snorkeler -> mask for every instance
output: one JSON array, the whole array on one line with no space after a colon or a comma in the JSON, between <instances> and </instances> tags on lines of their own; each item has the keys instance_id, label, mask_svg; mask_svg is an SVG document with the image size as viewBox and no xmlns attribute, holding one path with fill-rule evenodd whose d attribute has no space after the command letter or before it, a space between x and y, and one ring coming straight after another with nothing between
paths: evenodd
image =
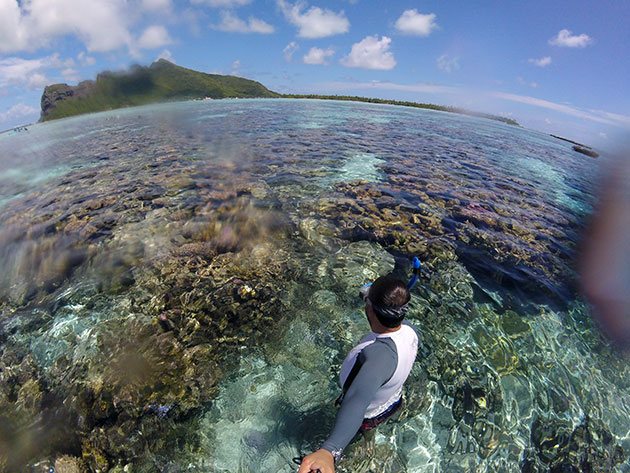
<instances>
[{"instance_id":1,"label":"snorkeler","mask_svg":"<svg viewBox=\"0 0 630 473\"><path fill-rule=\"evenodd\" d=\"M357 432L364 433L371 430L388 419L399 410L402 404L402 387L410 372L417 353L418 343L418 336L411 326L403 322L410 299L409 285L391 276L384 276L378 278L372 285L363 289L361 294L365 302L365 311L371 330L349 353L342 364L340 375L342 393L337 402L340 407L333 430L328 438L317 451L306 456L302 460L298 473L314 472L318 470L322 473L334 473L334 465Z\"/></svg>"}]
</instances>

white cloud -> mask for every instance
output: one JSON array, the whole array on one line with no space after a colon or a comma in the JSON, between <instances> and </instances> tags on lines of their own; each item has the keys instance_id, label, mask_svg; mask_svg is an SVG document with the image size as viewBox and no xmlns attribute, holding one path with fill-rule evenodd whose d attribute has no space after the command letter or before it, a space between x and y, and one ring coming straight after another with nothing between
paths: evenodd
<instances>
[{"instance_id":1,"label":"white cloud","mask_svg":"<svg viewBox=\"0 0 630 473\"><path fill-rule=\"evenodd\" d=\"M349 29L350 24L343 11L336 13L330 10L312 6L308 10L303 11L306 7L306 3L301 0L292 5L285 0L277 0L278 5L282 11L286 19L292 24L298 27L298 36L313 39L326 37L339 34L346 33Z\"/></svg>"},{"instance_id":2,"label":"white cloud","mask_svg":"<svg viewBox=\"0 0 630 473\"><path fill-rule=\"evenodd\" d=\"M62 67L71 68L75 67L75 63L74 59L70 57L65 60L62 61L59 57L59 53L56 53L52 56L53 60L53 65L56 67Z\"/></svg>"},{"instance_id":3,"label":"white cloud","mask_svg":"<svg viewBox=\"0 0 630 473\"><path fill-rule=\"evenodd\" d=\"M90 66L95 64L96 63L96 59L94 57L88 56L85 52L81 51L77 56L77 58L79 62L82 66Z\"/></svg>"},{"instance_id":4,"label":"white cloud","mask_svg":"<svg viewBox=\"0 0 630 473\"><path fill-rule=\"evenodd\" d=\"M9 86L25 86L30 89L38 89L47 84L48 80L43 73L45 69L51 67L53 61L58 60L55 56L51 56L37 59L25 59L14 57L4 59L0 59L0 90Z\"/></svg>"},{"instance_id":5,"label":"white cloud","mask_svg":"<svg viewBox=\"0 0 630 473\"><path fill-rule=\"evenodd\" d=\"M184 24L189 33L196 38L200 38L203 32L202 23L206 26L208 15L205 11L195 8L188 7L179 12L179 19L182 24Z\"/></svg>"},{"instance_id":6,"label":"white cloud","mask_svg":"<svg viewBox=\"0 0 630 473\"><path fill-rule=\"evenodd\" d=\"M61 75L65 81L76 82L79 78L79 72L75 68L75 61L71 58L65 59L61 59L58 52L49 56L33 59L26 59L15 57L0 59L0 90L13 86L34 90L41 89L47 85L51 84L54 80L49 79L49 75Z\"/></svg>"},{"instance_id":7,"label":"white cloud","mask_svg":"<svg viewBox=\"0 0 630 473\"><path fill-rule=\"evenodd\" d=\"M571 31L567 29L561 29L557 35L549 40L549 44L562 47L581 48L585 47L592 43L592 38L586 34L573 35Z\"/></svg>"},{"instance_id":8,"label":"white cloud","mask_svg":"<svg viewBox=\"0 0 630 473\"><path fill-rule=\"evenodd\" d=\"M85 45L88 52L105 52L127 47L132 54L137 54L138 48L154 48L170 43L170 38L163 26L161 31L153 27L142 34L137 43L131 31L134 24L141 20L143 11L168 12L172 9L172 0L44 0L0 0L0 54L21 51L33 51L43 47L50 47L55 40L67 36L74 36Z\"/></svg>"},{"instance_id":9,"label":"white cloud","mask_svg":"<svg viewBox=\"0 0 630 473\"><path fill-rule=\"evenodd\" d=\"M47 58L37 59L25 59L14 57L12 58L0 59L0 83L23 82L28 75L38 70L42 69L47 61Z\"/></svg>"},{"instance_id":10,"label":"white cloud","mask_svg":"<svg viewBox=\"0 0 630 473\"><path fill-rule=\"evenodd\" d=\"M604 132L599 132L599 136L604 139L608 139L608 135Z\"/></svg>"},{"instance_id":11,"label":"white cloud","mask_svg":"<svg viewBox=\"0 0 630 473\"><path fill-rule=\"evenodd\" d=\"M328 65L327 59L335 54L334 50L332 48L322 49L313 46L303 58L303 62L306 64L317 65Z\"/></svg>"},{"instance_id":12,"label":"white cloud","mask_svg":"<svg viewBox=\"0 0 630 473\"><path fill-rule=\"evenodd\" d=\"M247 22L241 19L233 13L229 11L223 11L221 14L221 23L212 26L212 28L225 32L248 33L270 34L274 32L274 27L262 20L252 17L249 18Z\"/></svg>"},{"instance_id":13,"label":"white cloud","mask_svg":"<svg viewBox=\"0 0 630 473\"><path fill-rule=\"evenodd\" d=\"M295 41L291 41L283 50L283 53L284 57L287 62L291 62L294 54L299 48L299 46Z\"/></svg>"},{"instance_id":14,"label":"white cloud","mask_svg":"<svg viewBox=\"0 0 630 473\"><path fill-rule=\"evenodd\" d=\"M61 71L62 76L66 82L77 82L80 80L80 76L79 71L73 68L66 68Z\"/></svg>"},{"instance_id":15,"label":"white cloud","mask_svg":"<svg viewBox=\"0 0 630 473\"><path fill-rule=\"evenodd\" d=\"M609 125L619 126L630 129L630 117L603 111L593 110L589 112L570 106L528 96L524 96L501 92L493 92L488 94L492 97L547 109L566 114L571 116Z\"/></svg>"},{"instance_id":16,"label":"white cloud","mask_svg":"<svg viewBox=\"0 0 630 473\"><path fill-rule=\"evenodd\" d=\"M444 54L437 58L437 65L438 69L448 73L460 69L459 61L459 57L454 56L452 57L446 54Z\"/></svg>"},{"instance_id":17,"label":"white cloud","mask_svg":"<svg viewBox=\"0 0 630 473\"><path fill-rule=\"evenodd\" d=\"M24 24L22 13L16 0L0 0L0 53L12 52L24 49L28 45L29 33Z\"/></svg>"},{"instance_id":18,"label":"white cloud","mask_svg":"<svg viewBox=\"0 0 630 473\"><path fill-rule=\"evenodd\" d=\"M596 114L605 118L616 122L622 124L630 129L630 116L628 116L600 110L595 110L591 109L590 112Z\"/></svg>"},{"instance_id":19,"label":"white cloud","mask_svg":"<svg viewBox=\"0 0 630 473\"><path fill-rule=\"evenodd\" d=\"M74 35L85 44L89 51L109 51L131 44L129 4L124 0L32 0L20 3L16 0L0 0L0 54L25 50L31 51L41 47L48 46L53 39L67 35Z\"/></svg>"},{"instance_id":20,"label":"white cloud","mask_svg":"<svg viewBox=\"0 0 630 473\"><path fill-rule=\"evenodd\" d=\"M241 63L238 59L234 61L233 62L231 66L231 75L238 75L240 71Z\"/></svg>"},{"instance_id":21,"label":"white cloud","mask_svg":"<svg viewBox=\"0 0 630 473\"><path fill-rule=\"evenodd\" d=\"M396 62L393 54L389 50L391 38L384 36L380 39L376 35L366 37L358 43L353 44L350 54L341 60L341 64L347 67L353 67L369 69L386 70L394 69Z\"/></svg>"},{"instance_id":22,"label":"white cloud","mask_svg":"<svg viewBox=\"0 0 630 473\"><path fill-rule=\"evenodd\" d=\"M146 49L157 49L172 43L172 40L166 28L160 25L153 25L146 28L138 40L137 44L139 48Z\"/></svg>"},{"instance_id":23,"label":"white cloud","mask_svg":"<svg viewBox=\"0 0 630 473\"><path fill-rule=\"evenodd\" d=\"M549 55L538 59L532 58L528 60L529 63L539 67L545 67L551 64L552 63L552 59Z\"/></svg>"},{"instance_id":24,"label":"white cloud","mask_svg":"<svg viewBox=\"0 0 630 473\"><path fill-rule=\"evenodd\" d=\"M19 104L14 105L6 112L0 112L0 122L5 122L9 120L13 120L28 117L36 118L39 114L40 111L37 109L28 105L21 103L17 103Z\"/></svg>"},{"instance_id":25,"label":"white cloud","mask_svg":"<svg viewBox=\"0 0 630 473\"><path fill-rule=\"evenodd\" d=\"M215 8L234 8L246 5L252 2L249 0L191 0L191 4L206 5Z\"/></svg>"},{"instance_id":26,"label":"white cloud","mask_svg":"<svg viewBox=\"0 0 630 473\"><path fill-rule=\"evenodd\" d=\"M145 10L157 12L167 12L171 10L172 5L170 0L142 0L142 6Z\"/></svg>"},{"instance_id":27,"label":"white cloud","mask_svg":"<svg viewBox=\"0 0 630 473\"><path fill-rule=\"evenodd\" d=\"M267 34L273 33L275 30L273 26L269 24L262 20L256 18L250 17L248 20L248 24L250 31L254 33Z\"/></svg>"},{"instance_id":28,"label":"white cloud","mask_svg":"<svg viewBox=\"0 0 630 473\"><path fill-rule=\"evenodd\" d=\"M173 58L173 56L170 50L166 49L164 49L156 58L156 60L163 59L173 63L175 62Z\"/></svg>"},{"instance_id":29,"label":"white cloud","mask_svg":"<svg viewBox=\"0 0 630 473\"><path fill-rule=\"evenodd\" d=\"M44 74L38 72L34 73L26 79L26 87L32 90L43 89L47 85L51 83L51 80L47 78Z\"/></svg>"},{"instance_id":30,"label":"white cloud","mask_svg":"<svg viewBox=\"0 0 630 473\"><path fill-rule=\"evenodd\" d=\"M529 82L527 81L523 78L519 76L518 78L517 76L517 81L519 84L528 86L533 88L537 88L539 85L538 83L534 82Z\"/></svg>"},{"instance_id":31,"label":"white cloud","mask_svg":"<svg viewBox=\"0 0 630 473\"><path fill-rule=\"evenodd\" d=\"M372 81L363 83L357 82L332 82L324 84L324 87L330 90L354 90L367 89L390 90L417 93L456 94L461 93L461 89L454 87L432 84L419 83L417 84L400 84L389 82Z\"/></svg>"},{"instance_id":32,"label":"white cloud","mask_svg":"<svg viewBox=\"0 0 630 473\"><path fill-rule=\"evenodd\" d=\"M411 9L403 12L403 13L398 19L395 24L397 30L404 34L426 37L432 33L439 26L435 23L436 15L432 13L428 14L423 14L418 12L417 9Z\"/></svg>"}]
</instances>

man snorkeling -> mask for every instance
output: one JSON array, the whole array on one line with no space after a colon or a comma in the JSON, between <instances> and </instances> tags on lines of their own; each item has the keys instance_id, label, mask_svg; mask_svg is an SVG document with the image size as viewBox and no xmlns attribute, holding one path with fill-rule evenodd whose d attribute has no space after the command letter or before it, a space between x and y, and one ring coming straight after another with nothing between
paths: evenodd
<instances>
[{"instance_id":1,"label":"man snorkeling","mask_svg":"<svg viewBox=\"0 0 630 473\"><path fill-rule=\"evenodd\" d=\"M413 328L403 322L410 299L410 288L416 280L414 276L408 285L390 275L378 278L372 285L362 288L361 295L365 302L365 311L371 330L349 353L342 364L340 375L340 382L342 393L337 402L340 407L333 430L328 438L317 451L306 456L302 460L298 473L305 473L319 471L323 473L334 473L334 465L357 432L366 433L388 419L399 410L402 404L402 387L410 372L417 353L418 338Z\"/></svg>"}]
</instances>

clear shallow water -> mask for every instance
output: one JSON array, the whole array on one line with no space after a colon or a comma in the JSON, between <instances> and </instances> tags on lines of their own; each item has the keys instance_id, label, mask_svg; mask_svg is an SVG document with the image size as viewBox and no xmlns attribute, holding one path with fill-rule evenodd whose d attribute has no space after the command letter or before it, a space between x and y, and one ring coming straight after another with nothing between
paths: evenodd
<instances>
[{"instance_id":1,"label":"clear shallow water","mask_svg":"<svg viewBox=\"0 0 630 473\"><path fill-rule=\"evenodd\" d=\"M236 100L180 103L120 110L33 126L24 134L0 137L0 266L0 329L1 405L6 421L0 435L0 446L9 464L83 460L92 471L133 465L141 471L291 471L290 457L317 447L334 422L337 369L345 354L368 328L356 292L360 285L392 270L396 258L419 254L429 273L415 293L410 319L423 335L422 350L406 389L407 406L400 419L380 427L372 453L360 441L351 447L339 471L541 471L573 465L589 448L599 454L586 458L596 470L628 471L630 390L627 364L607 346L592 326L586 306L576 298L573 256L593 201L594 163L553 138L485 120L437 112L374 105L311 101Z\"/></svg>"}]
</instances>

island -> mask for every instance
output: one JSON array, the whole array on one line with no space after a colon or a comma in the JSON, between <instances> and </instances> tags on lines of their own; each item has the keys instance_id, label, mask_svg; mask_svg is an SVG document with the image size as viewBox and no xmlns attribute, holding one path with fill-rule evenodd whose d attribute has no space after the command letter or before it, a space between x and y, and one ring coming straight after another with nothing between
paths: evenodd
<instances>
[{"instance_id":1,"label":"island","mask_svg":"<svg viewBox=\"0 0 630 473\"><path fill-rule=\"evenodd\" d=\"M463 109L458 107L445 106L428 103L424 103L409 101L405 101L355 96L327 95L307 94L283 94L282 98L311 99L349 101L369 103L384 104L434 110L472 116L489 119L502 122L510 125L521 126L516 120L506 117Z\"/></svg>"},{"instance_id":2,"label":"island","mask_svg":"<svg viewBox=\"0 0 630 473\"><path fill-rule=\"evenodd\" d=\"M258 82L234 76L202 73L176 65L164 59L160 59L147 67L133 65L129 71L117 72L106 71L98 74L96 80L82 81L76 87L65 84L56 84L45 87L41 100L41 121L45 121L87 113L167 101L209 98L215 99L226 98L264 98L280 97L277 93L271 91Z\"/></svg>"},{"instance_id":3,"label":"island","mask_svg":"<svg viewBox=\"0 0 630 473\"><path fill-rule=\"evenodd\" d=\"M41 100L41 122L88 113L146 104L179 100L237 98L270 98L334 100L384 104L435 110L479 117L498 121L511 125L519 126L518 122L510 118L453 107L407 101L391 100L358 96L303 94L281 94L270 90L259 82L239 77L227 75L209 74L178 66L164 59L160 59L149 66L133 65L128 71L116 72L106 71L98 74L96 80L84 81L75 86L64 84L54 84L45 87Z\"/></svg>"}]
</instances>

